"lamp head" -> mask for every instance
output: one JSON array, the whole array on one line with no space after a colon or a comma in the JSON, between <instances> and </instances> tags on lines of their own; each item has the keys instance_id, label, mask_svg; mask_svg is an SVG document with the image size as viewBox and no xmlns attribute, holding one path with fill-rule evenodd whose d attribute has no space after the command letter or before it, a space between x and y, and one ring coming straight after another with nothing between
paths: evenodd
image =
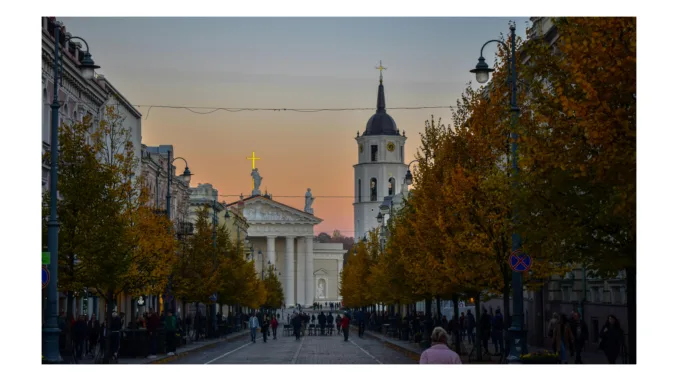
<instances>
[{"instance_id":1,"label":"lamp head","mask_svg":"<svg viewBox=\"0 0 678 381\"><path fill-rule=\"evenodd\" d=\"M411 172L408 168L408 170L405 177L406 184L409 186L410 185L412 185L413 179L413 177Z\"/></svg>"},{"instance_id":2,"label":"lamp head","mask_svg":"<svg viewBox=\"0 0 678 381\"><path fill-rule=\"evenodd\" d=\"M478 62L475 68L469 72L476 73L476 79L480 84L486 83L489 79L489 73L493 71L493 69L489 67L485 61L484 57L481 56L478 60Z\"/></svg>"},{"instance_id":3,"label":"lamp head","mask_svg":"<svg viewBox=\"0 0 678 381\"><path fill-rule=\"evenodd\" d=\"M380 225L383 221L383 216L381 212L379 212L377 216L377 220Z\"/></svg>"},{"instance_id":4,"label":"lamp head","mask_svg":"<svg viewBox=\"0 0 678 381\"><path fill-rule=\"evenodd\" d=\"M192 175L193 175L190 171L188 167L187 165L182 175L182 180L186 182L188 184L190 184L190 180Z\"/></svg>"},{"instance_id":5,"label":"lamp head","mask_svg":"<svg viewBox=\"0 0 678 381\"><path fill-rule=\"evenodd\" d=\"M95 70L101 67L96 65L93 60L89 51L84 53L84 56L79 67L81 71L84 78L88 80L93 79L95 75Z\"/></svg>"}]
</instances>

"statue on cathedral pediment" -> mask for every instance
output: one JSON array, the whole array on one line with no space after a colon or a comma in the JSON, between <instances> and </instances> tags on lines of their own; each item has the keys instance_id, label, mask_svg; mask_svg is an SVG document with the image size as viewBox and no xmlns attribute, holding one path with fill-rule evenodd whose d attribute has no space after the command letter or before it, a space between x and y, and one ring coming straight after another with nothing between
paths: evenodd
<instances>
[{"instance_id":1,"label":"statue on cathedral pediment","mask_svg":"<svg viewBox=\"0 0 678 381\"><path fill-rule=\"evenodd\" d=\"M304 212L311 214L313 214L313 210L311 206L315 198L313 197L312 196L311 189L307 187L307 191L305 195L305 203Z\"/></svg>"},{"instance_id":2,"label":"statue on cathedral pediment","mask_svg":"<svg viewBox=\"0 0 678 381\"><path fill-rule=\"evenodd\" d=\"M251 175L253 179L254 184L254 188L252 192L252 195L261 195L261 192L259 188L260 188L263 177L259 174L258 169L259 168L256 168L252 170Z\"/></svg>"}]
</instances>

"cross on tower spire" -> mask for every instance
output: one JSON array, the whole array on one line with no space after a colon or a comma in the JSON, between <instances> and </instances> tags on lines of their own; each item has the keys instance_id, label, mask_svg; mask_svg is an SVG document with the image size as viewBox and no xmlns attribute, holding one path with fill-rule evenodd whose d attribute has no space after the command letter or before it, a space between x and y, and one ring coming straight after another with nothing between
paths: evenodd
<instances>
[{"instance_id":1,"label":"cross on tower spire","mask_svg":"<svg viewBox=\"0 0 678 381\"><path fill-rule=\"evenodd\" d=\"M381 84L383 82L383 78L382 71L387 69L387 68L382 66L382 62L380 59L380 63L378 67L376 67L374 68L380 71L380 75L379 79Z\"/></svg>"}]
</instances>

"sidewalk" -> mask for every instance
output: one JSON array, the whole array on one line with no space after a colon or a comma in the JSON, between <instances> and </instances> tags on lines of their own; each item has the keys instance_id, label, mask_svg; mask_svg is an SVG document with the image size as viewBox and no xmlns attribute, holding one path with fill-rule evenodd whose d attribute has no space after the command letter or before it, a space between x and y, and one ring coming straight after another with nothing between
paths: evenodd
<instances>
[{"instance_id":1,"label":"sidewalk","mask_svg":"<svg viewBox=\"0 0 678 381\"><path fill-rule=\"evenodd\" d=\"M376 332L365 330L364 334L382 342L386 345L407 355L418 362L421 354L424 350L418 344L390 337ZM607 364L607 359L602 351L589 351L587 352L582 352L582 360L584 364ZM462 350L461 358L463 363L466 363L468 359L468 352L472 346L464 339L461 344ZM549 350L551 349L528 345L528 351L532 352L540 350ZM574 364L575 357L568 354L568 364ZM358 330L357 327L351 326L353 332L357 335ZM490 342L490 351L494 348ZM493 357L493 360L498 360L498 357ZM617 363L621 363L620 358Z\"/></svg>"},{"instance_id":2,"label":"sidewalk","mask_svg":"<svg viewBox=\"0 0 678 381\"><path fill-rule=\"evenodd\" d=\"M230 334L225 338L203 340L178 347L174 356L169 356L165 354L158 354L158 357L154 359L150 359L143 357L130 358L128 357L123 357L119 359L118 364L132 365L151 364L160 364L174 361L179 358L186 356L192 352L200 350L226 342L234 341L248 334L249 332L243 329L242 331ZM78 361L78 364L94 365L94 359L84 358Z\"/></svg>"}]
</instances>

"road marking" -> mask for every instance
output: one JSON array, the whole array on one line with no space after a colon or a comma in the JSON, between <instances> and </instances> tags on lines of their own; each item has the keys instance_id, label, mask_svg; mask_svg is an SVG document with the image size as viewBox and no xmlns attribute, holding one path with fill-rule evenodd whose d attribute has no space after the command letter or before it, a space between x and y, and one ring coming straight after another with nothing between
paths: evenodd
<instances>
[{"instance_id":1,"label":"road marking","mask_svg":"<svg viewBox=\"0 0 678 381\"><path fill-rule=\"evenodd\" d=\"M222 355L212 360L205 363L204 362L205 365L210 364L220 359L237 351L252 344L251 340L250 342L241 346ZM257 338L256 341L263 339L261 338Z\"/></svg>"},{"instance_id":2,"label":"road marking","mask_svg":"<svg viewBox=\"0 0 678 381\"><path fill-rule=\"evenodd\" d=\"M299 347L296 352L291 362L291 364L295 364L297 360L302 347L303 343L305 339L305 336L303 336L300 343Z\"/></svg>"},{"instance_id":3,"label":"road marking","mask_svg":"<svg viewBox=\"0 0 678 381\"><path fill-rule=\"evenodd\" d=\"M379 364L383 364L381 362L368 352L364 349L358 345L351 339L347 340L357 347L366 354L374 360Z\"/></svg>"}]
</instances>

